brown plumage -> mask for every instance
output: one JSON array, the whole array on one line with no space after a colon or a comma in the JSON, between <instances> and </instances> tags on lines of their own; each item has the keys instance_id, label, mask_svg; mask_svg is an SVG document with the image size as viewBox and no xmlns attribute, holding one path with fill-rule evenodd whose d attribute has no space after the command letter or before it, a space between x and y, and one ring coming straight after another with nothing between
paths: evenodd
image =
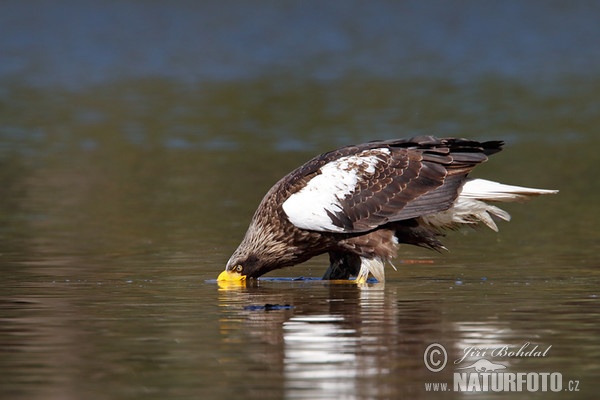
<instances>
[{"instance_id":1,"label":"brown plumage","mask_svg":"<svg viewBox=\"0 0 600 400\"><path fill-rule=\"evenodd\" d=\"M384 279L383 264L395 256L398 243L406 243L438 250L444 248L438 239L440 229L457 225L483 222L493 229L497 229L491 216L509 220L509 214L483 201L510 201L521 200L529 196L556 192L505 185L489 181L468 179L467 175L473 168L501 150L503 141L480 142L462 139L423 136L410 139L377 141L343 148L319 155L285 176L270 189L259 205L242 242L231 257L220 279L233 274L242 278L256 278L272 270L295 265L322 253L329 253L331 265L324 275L324 279L345 279L356 275L362 282L372 273L379 281Z\"/></svg>"}]
</instances>

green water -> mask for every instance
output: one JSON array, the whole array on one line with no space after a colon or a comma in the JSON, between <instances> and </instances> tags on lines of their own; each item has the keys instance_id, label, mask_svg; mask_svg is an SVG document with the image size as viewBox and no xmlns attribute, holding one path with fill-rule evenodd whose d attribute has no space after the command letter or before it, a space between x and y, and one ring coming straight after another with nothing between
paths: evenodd
<instances>
[{"instance_id":1,"label":"green water","mask_svg":"<svg viewBox=\"0 0 600 400\"><path fill-rule=\"evenodd\" d=\"M64 1L29 20L16 2L1 17L11 35L1 38L0 47L8 55L0 74L0 397L25 399L304 398L310 399L459 398L466 394L452 391L457 360L470 348L488 352L467 358L463 366L482 358L506 366L505 373L557 372L563 375L561 392L495 392L501 398L594 398L600 387L599 213L600 79L594 69L597 50L585 46L589 25L585 10L555 5L530 25L520 19L538 13L534 6L500 6L498 19L486 7L464 4L474 19L455 25L440 3L431 10L410 2L415 21L403 16L404 25L387 22L394 2L379 10L358 2L351 13L306 8L229 6L224 14L208 6L113 5L97 1L91 9ZM259 200L276 180L314 155L346 144L419 134L506 140L505 150L477 169L473 175L512 184L560 190L560 194L504 206L514 218L496 233L486 229L450 231L443 241L450 251L442 254L410 247L401 248L396 271L388 267L386 284L358 285L274 278L321 277L328 260L320 257L297 267L273 272L255 287L223 289L214 280L241 239ZM64 10L69 21L116 22L138 41L116 40L103 24L74 24L54 32L43 24L61 19ZM427 370L423 355L433 342L445 346L449 364L438 374ZM547 351L545 357L491 356L493 349L517 349L528 344ZM245 13L282 31L271 48L261 42L268 29L245 24ZM418 27L432 17L440 30L457 34L446 49L443 34ZM412 48L399 27L418 34L425 48ZM489 54L471 31L476 28L496 45ZM426 383L449 383L450 392L427 393ZM500 21L505 14L518 19L505 38ZM195 54L185 59L182 47L210 54L211 64ZM146 34L157 21L165 22L165 36ZM187 14L222 22L197 27ZM314 29L311 42L288 32ZM210 47L197 32L217 31ZM571 25L555 32L555 19ZM250 47L238 46L238 39L247 35ZM169 58L152 52L148 39ZM357 22L356 29L345 30L347 21ZM307 16L320 15L315 28ZM487 398L489 393L475 393L469 398ZM466 41L475 54L460 47Z\"/></svg>"}]
</instances>

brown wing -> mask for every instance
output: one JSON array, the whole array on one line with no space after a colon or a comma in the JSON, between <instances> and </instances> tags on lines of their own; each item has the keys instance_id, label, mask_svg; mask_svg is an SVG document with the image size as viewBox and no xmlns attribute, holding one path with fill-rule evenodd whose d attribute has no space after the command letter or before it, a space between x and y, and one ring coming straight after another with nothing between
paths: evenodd
<instances>
[{"instance_id":1,"label":"brown wing","mask_svg":"<svg viewBox=\"0 0 600 400\"><path fill-rule=\"evenodd\" d=\"M500 151L503 143L499 141L483 142L449 138L439 139L429 136L425 136L404 140L378 141L340 149L317 157L284 178L289 195L299 194L317 176L325 173L326 166L339 160L358 160L362 157L371 157L367 168L358 161L352 171L356 177L356 183L353 188L344 191L332 201L326 199L320 203L318 197L310 198L300 211L285 210L293 224L303 228L321 231L344 232L362 232L371 230L389 222L404 220L449 209L456 197L458 190L468 173L478 164L486 160L488 155Z\"/></svg>"}]
</instances>

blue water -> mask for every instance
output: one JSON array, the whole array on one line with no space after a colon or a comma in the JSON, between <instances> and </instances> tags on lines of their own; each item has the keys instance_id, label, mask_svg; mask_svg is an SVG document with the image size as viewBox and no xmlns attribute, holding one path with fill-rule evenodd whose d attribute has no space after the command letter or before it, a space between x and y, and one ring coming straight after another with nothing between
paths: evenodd
<instances>
[{"instance_id":1,"label":"blue water","mask_svg":"<svg viewBox=\"0 0 600 400\"><path fill-rule=\"evenodd\" d=\"M192 84L210 81L228 81L278 75L318 81L365 75L384 78L436 76L463 82L487 75L497 75L527 81L551 80L564 75L595 75L600 68L600 52L597 47L599 4L593 1L561 2L527 1L480 2L466 1L450 4L444 1L335 1L315 1L207 2L111 1L56 1L50 2L4 1L0 15L0 78L36 86L56 86L73 88L127 79L164 78Z\"/></svg>"}]
</instances>

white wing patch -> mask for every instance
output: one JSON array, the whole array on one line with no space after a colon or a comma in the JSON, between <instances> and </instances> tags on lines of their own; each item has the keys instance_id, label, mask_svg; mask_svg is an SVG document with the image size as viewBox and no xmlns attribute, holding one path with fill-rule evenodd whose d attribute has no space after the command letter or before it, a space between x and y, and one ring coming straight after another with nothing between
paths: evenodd
<instances>
[{"instance_id":1,"label":"white wing patch","mask_svg":"<svg viewBox=\"0 0 600 400\"><path fill-rule=\"evenodd\" d=\"M336 213L342 211L341 202L355 191L359 180L368 179L375 173L377 164L385 162L385 158L380 156L390 154L390 150L385 148L366 150L357 154L340 158L326 164L319 169L320 173L310 180L305 187L290 196L282 205L284 211L292 223L299 228L318 231L343 232L344 228L334 224L328 213Z\"/></svg>"}]
</instances>

